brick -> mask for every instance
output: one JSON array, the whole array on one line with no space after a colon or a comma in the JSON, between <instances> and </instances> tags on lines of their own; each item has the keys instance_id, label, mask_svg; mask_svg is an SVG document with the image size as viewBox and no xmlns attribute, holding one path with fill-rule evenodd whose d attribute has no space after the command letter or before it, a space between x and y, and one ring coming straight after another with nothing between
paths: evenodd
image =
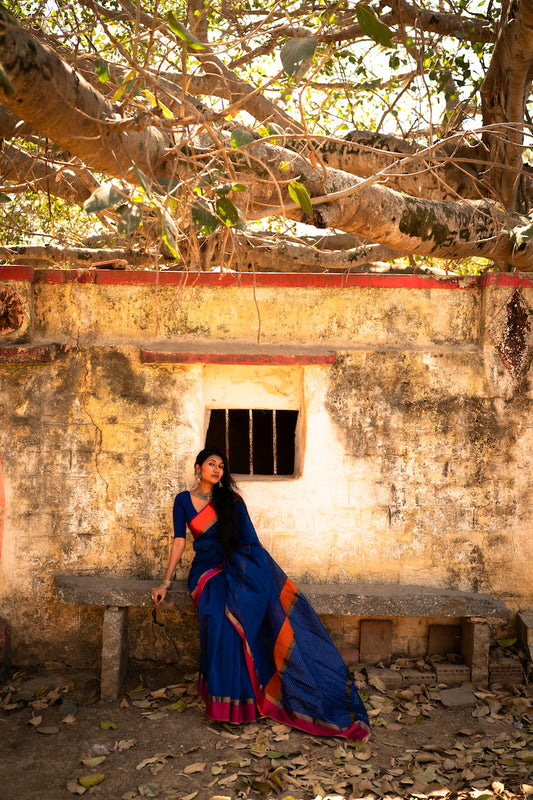
<instances>
[{"instance_id":1,"label":"brick","mask_svg":"<svg viewBox=\"0 0 533 800\"><path fill-rule=\"evenodd\" d=\"M458 685L470 681L471 673L470 668L464 664L456 664L444 663L435 665L435 670L438 682L450 685Z\"/></svg>"},{"instance_id":2,"label":"brick","mask_svg":"<svg viewBox=\"0 0 533 800\"><path fill-rule=\"evenodd\" d=\"M524 672L520 664L511 663L509 664L499 664L495 666L489 666L489 683L516 684L521 684L525 682L524 677Z\"/></svg>"},{"instance_id":3,"label":"brick","mask_svg":"<svg viewBox=\"0 0 533 800\"><path fill-rule=\"evenodd\" d=\"M430 624L428 631L428 655L441 655L445 656L454 653L460 653L462 633L462 629L460 625L446 625Z\"/></svg>"},{"instance_id":4,"label":"brick","mask_svg":"<svg viewBox=\"0 0 533 800\"><path fill-rule=\"evenodd\" d=\"M373 667L366 667L365 670L369 681L373 678L377 678L383 682L387 688L400 688L402 685L402 675L400 670L396 670Z\"/></svg>"},{"instance_id":5,"label":"brick","mask_svg":"<svg viewBox=\"0 0 533 800\"><path fill-rule=\"evenodd\" d=\"M417 684L420 685L435 685L437 682L437 675L431 670L403 669L405 670L401 670L402 684L404 686L408 686Z\"/></svg>"},{"instance_id":6,"label":"brick","mask_svg":"<svg viewBox=\"0 0 533 800\"><path fill-rule=\"evenodd\" d=\"M361 620L360 625L360 657L362 662L371 663L377 663L379 662L390 663L392 656L392 620Z\"/></svg>"}]
</instances>

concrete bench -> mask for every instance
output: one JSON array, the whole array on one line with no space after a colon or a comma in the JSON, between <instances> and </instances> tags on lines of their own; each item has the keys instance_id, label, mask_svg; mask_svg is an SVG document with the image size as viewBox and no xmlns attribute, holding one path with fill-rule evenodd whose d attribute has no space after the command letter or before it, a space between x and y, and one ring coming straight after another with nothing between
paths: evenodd
<instances>
[{"instance_id":1,"label":"concrete bench","mask_svg":"<svg viewBox=\"0 0 533 800\"><path fill-rule=\"evenodd\" d=\"M504 603L486 594L410 585L384 584L299 584L299 588L319 615L352 616L367 619L405 617L435 618L446 617L460 619L462 627L462 656L469 667L472 681L481 686L488 685L490 634L488 619L506 619L512 615ZM156 581L124 577L59 575L55 578L59 603L105 607L102 637L101 672L101 695L103 699L117 698L127 662L127 623L129 607L154 607L149 593ZM164 606L179 610L190 610L194 607L184 580L176 580L167 594Z\"/></svg>"}]
</instances>

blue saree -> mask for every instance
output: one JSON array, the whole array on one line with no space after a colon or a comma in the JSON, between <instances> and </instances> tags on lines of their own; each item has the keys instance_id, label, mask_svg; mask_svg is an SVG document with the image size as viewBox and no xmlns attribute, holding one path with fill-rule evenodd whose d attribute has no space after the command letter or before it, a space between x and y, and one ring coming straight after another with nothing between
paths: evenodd
<instances>
[{"instance_id":1,"label":"blue saree","mask_svg":"<svg viewBox=\"0 0 533 800\"><path fill-rule=\"evenodd\" d=\"M200 513L195 510L188 491L177 495L174 506L175 536L185 536L185 521L193 534L195 555L188 578L189 591L198 609L201 650L199 673L199 692L206 702L207 715L212 719L234 723L253 721L259 714L310 733L359 740L369 736L368 717L362 701L341 657L310 604L261 545L243 501L237 500L241 540L238 550L226 559L216 534L217 518L213 506L209 503Z\"/></svg>"}]
</instances>

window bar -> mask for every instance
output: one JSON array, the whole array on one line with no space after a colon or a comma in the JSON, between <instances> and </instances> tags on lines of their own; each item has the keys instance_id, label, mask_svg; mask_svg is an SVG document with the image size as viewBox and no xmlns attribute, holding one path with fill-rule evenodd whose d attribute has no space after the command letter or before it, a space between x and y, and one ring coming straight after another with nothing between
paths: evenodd
<instances>
[{"instance_id":1,"label":"window bar","mask_svg":"<svg viewBox=\"0 0 533 800\"><path fill-rule=\"evenodd\" d=\"M225 409L225 449L226 459L229 464L229 409Z\"/></svg>"},{"instance_id":2,"label":"window bar","mask_svg":"<svg viewBox=\"0 0 533 800\"><path fill-rule=\"evenodd\" d=\"M272 421L273 443L273 474L277 476L277 437L276 414L275 408L272 412Z\"/></svg>"},{"instance_id":3,"label":"window bar","mask_svg":"<svg viewBox=\"0 0 533 800\"><path fill-rule=\"evenodd\" d=\"M254 474L253 467L253 413L252 409L249 409L249 467L250 471L249 474L252 475Z\"/></svg>"}]
</instances>

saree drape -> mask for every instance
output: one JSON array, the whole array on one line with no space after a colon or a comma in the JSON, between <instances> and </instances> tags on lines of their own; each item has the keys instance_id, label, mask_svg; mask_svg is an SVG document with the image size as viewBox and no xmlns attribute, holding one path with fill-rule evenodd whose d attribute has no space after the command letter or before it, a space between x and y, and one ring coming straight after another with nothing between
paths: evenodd
<instances>
[{"instance_id":1,"label":"saree drape","mask_svg":"<svg viewBox=\"0 0 533 800\"><path fill-rule=\"evenodd\" d=\"M198 609L201 650L199 673L199 691L205 700L208 718L236 723L256 720L257 713L310 733L361 740L369 735L368 717L362 701L341 657L312 607L259 542L245 505L240 498L237 502L241 540L238 550L226 559L216 535L217 517L211 503L198 514L195 510L189 496L187 522L194 538L195 555L189 575L189 590Z\"/></svg>"}]
</instances>

